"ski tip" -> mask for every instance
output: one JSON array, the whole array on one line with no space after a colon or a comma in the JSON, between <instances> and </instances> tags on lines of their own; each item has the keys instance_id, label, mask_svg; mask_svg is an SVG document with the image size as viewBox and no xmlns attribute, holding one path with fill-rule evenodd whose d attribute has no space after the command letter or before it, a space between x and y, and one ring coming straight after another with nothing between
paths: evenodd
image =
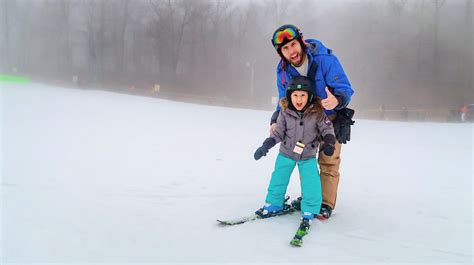
<instances>
[{"instance_id":1,"label":"ski tip","mask_svg":"<svg viewBox=\"0 0 474 265\"><path fill-rule=\"evenodd\" d=\"M227 222L217 219L216 220L218 223L218 225L228 225Z\"/></svg>"},{"instance_id":2,"label":"ski tip","mask_svg":"<svg viewBox=\"0 0 474 265\"><path fill-rule=\"evenodd\" d=\"M230 226L244 223L245 222L239 221L240 222L231 221L227 221L216 219L216 220L218 223L218 225L223 226Z\"/></svg>"},{"instance_id":3,"label":"ski tip","mask_svg":"<svg viewBox=\"0 0 474 265\"><path fill-rule=\"evenodd\" d=\"M290 245L297 247L301 247L302 245L302 241L297 239L292 239L294 240L290 241Z\"/></svg>"}]
</instances>

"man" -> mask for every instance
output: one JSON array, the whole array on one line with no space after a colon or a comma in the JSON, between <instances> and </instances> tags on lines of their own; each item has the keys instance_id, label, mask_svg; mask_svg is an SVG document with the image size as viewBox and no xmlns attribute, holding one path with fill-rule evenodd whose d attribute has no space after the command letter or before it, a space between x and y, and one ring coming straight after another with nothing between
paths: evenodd
<instances>
[{"instance_id":1,"label":"man","mask_svg":"<svg viewBox=\"0 0 474 265\"><path fill-rule=\"evenodd\" d=\"M323 218L329 218L336 204L337 192L340 174L339 174L341 143L346 143L350 138L350 127L353 123L352 119L353 111L347 108L353 94L353 90L347 77L336 56L319 41L312 39L304 40L301 32L296 26L287 24L280 27L273 34L272 43L281 58L276 70L279 99L285 97L287 84L293 78L297 76L306 76L314 82L315 89L314 94L322 99L321 103L329 119L333 122L337 140L335 146L335 150L333 156L328 156L319 151L318 161L320 170L323 198L320 214ZM275 130L280 108L277 104L277 109L271 119L271 131ZM299 209L301 197L291 203L295 208Z\"/></svg>"}]
</instances>

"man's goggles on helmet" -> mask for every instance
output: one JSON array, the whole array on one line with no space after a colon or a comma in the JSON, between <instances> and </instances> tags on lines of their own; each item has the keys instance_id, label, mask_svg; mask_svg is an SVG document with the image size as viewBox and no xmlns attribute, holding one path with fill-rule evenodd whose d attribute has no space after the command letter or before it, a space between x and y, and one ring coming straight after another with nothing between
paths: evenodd
<instances>
[{"instance_id":1,"label":"man's goggles on helmet","mask_svg":"<svg viewBox=\"0 0 474 265\"><path fill-rule=\"evenodd\" d=\"M284 40L290 41L294 39L298 36L298 33L292 28L285 28L285 29L278 31L274 34L273 40L273 44L276 45L280 45L286 41Z\"/></svg>"}]
</instances>

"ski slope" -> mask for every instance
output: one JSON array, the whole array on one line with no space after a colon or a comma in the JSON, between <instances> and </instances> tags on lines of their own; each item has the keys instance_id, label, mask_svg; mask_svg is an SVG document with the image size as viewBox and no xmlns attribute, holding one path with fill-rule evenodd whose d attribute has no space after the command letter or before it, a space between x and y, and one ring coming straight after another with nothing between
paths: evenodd
<instances>
[{"instance_id":1,"label":"ski slope","mask_svg":"<svg viewBox=\"0 0 474 265\"><path fill-rule=\"evenodd\" d=\"M262 206L278 148L273 148L268 156L258 161L253 160L253 152L267 136L271 112L198 105L91 90L80 90L33 84L1 84L1 225L0 264L130 264L149 263L172 264L233 264L351 263L407 263L472 264L473 208L473 124L412 123L357 120L353 130L352 141L343 146L341 177L337 207L332 218L326 222L314 221L302 248L290 247L289 242L298 226L299 215L282 216L231 227L218 226L216 220L248 215ZM298 176L295 171L287 193L293 197L299 196Z\"/></svg>"}]
</instances>

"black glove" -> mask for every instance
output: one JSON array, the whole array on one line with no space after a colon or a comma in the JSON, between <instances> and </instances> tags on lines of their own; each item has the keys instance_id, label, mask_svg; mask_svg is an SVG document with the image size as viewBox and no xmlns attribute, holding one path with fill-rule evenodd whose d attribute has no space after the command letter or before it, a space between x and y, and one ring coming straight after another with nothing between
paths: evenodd
<instances>
[{"instance_id":1,"label":"black glove","mask_svg":"<svg viewBox=\"0 0 474 265\"><path fill-rule=\"evenodd\" d=\"M355 112L355 111L349 108L344 108L338 111L337 110L337 115L335 121L334 119L333 125L335 133L337 139L340 143L345 144L350 140L351 129L350 126L351 126L355 123L352 119Z\"/></svg>"},{"instance_id":2,"label":"black glove","mask_svg":"<svg viewBox=\"0 0 474 265\"><path fill-rule=\"evenodd\" d=\"M259 160L262 156L266 156L267 152L268 154L269 149L276 145L276 140L272 138L268 137L270 138L265 139L261 147L260 147L255 151L254 156L255 160Z\"/></svg>"},{"instance_id":3,"label":"black glove","mask_svg":"<svg viewBox=\"0 0 474 265\"><path fill-rule=\"evenodd\" d=\"M323 143L320 148L320 151L323 151L325 155L330 156L331 156L334 154L335 146L335 137L331 134L326 134L323 139Z\"/></svg>"}]
</instances>

